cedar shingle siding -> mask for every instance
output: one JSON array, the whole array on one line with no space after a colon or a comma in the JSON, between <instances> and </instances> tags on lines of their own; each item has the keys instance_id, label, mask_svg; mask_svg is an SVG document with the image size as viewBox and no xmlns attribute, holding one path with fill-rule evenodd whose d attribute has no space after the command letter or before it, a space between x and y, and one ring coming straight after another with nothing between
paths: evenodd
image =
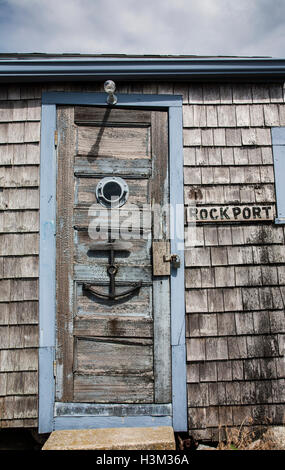
<instances>
[{"instance_id":1,"label":"cedar shingle siding","mask_svg":"<svg viewBox=\"0 0 285 470\"><path fill-rule=\"evenodd\" d=\"M244 420L252 419L252 425L282 423L284 418L285 387L284 366L285 323L284 311L285 289L285 259L284 228L270 222L248 223L198 224L196 229L189 227L189 237L196 244L185 251L187 373L190 434L199 439L218 439L220 426L240 425ZM37 426L37 413L38 277L39 186L41 90L78 91L99 91L99 87L86 84L67 86L46 86L0 87L0 306L0 427ZM118 84L118 92L183 94L185 203L196 201L197 205L268 203L275 203L275 194L271 134L271 126L285 126L285 109L283 87L278 84L178 84L125 84Z\"/></svg>"},{"instance_id":2,"label":"cedar shingle siding","mask_svg":"<svg viewBox=\"0 0 285 470\"><path fill-rule=\"evenodd\" d=\"M284 263L285 259L284 228L270 223L249 223L198 225L195 233L196 246L186 251L186 273L187 357L189 424L192 435L199 439L219 439L219 427L246 424L252 420L252 425L282 423L284 418L285 383L284 378L284 331L285 327L284 308L285 292ZM271 136L271 126L285 126L283 88L279 85L206 85L189 87L189 105L185 94L184 114L185 202L196 200L196 206L211 204L226 204L275 203L275 194Z\"/></svg>"},{"instance_id":3,"label":"cedar shingle siding","mask_svg":"<svg viewBox=\"0 0 285 470\"><path fill-rule=\"evenodd\" d=\"M0 89L0 252L0 268L1 272L0 291L0 407L0 427L32 427L37 425L38 360L37 356L38 334L38 262L39 220L39 186L40 140L41 90L33 88L4 87Z\"/></svg>"}]
</instances>

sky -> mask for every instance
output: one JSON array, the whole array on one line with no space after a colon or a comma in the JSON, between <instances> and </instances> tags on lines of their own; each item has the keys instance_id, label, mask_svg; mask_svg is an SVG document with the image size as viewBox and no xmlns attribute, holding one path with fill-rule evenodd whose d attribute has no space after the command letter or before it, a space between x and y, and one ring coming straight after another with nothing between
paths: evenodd
<instances>
[{"instance_id":1,"label":"sky","mask_svg":"<svg viewBox=\"0 0 285 470\"><path fill-rule=\"evenodd\" d=\"M0 53L20 52L116 54L167 54L225 56L265 56L285 58L285 0L0 0Z\"/></svg>"}]
</instances>

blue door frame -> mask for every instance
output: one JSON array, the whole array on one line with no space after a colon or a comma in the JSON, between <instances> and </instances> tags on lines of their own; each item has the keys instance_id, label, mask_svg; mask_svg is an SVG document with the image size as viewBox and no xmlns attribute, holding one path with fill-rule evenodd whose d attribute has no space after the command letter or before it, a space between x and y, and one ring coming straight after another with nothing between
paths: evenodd
<instances>
[{"instance_id":1,"label":"blue door frame","mask_svg":"<svg viewBox=\"0 0 285 470\"><path fill-rule=\"evenodd\" d=\"M55 416L55 387L54 366L56 342L56 200L56 152L54 141L56 126L56 105L87 105L106 106L106 93L89 93L47 92L42 95L41 138L40 189L40 247L39 270L39 329L40 333L39 344L39 433L47 433L57 429L90 428L108 427L172 425L175 431L187 431L186 349L185 344L184 253L183 241L176 236L171 238L171 252L179 255L181 260L181 269L171 271L170 285L171 289L171 339L172 361L172 397L171 416L159 416L137 415L124 418L118 417L104 416L103 407L99 414L80 416L71 415ZM179 208L181 217L181 206L184 202L183 169L183 149L182 100L181 96L171 95L118 94L118 106L168 110L169 144L170 202L172 208Z\"/></svg>"}]
</instances>

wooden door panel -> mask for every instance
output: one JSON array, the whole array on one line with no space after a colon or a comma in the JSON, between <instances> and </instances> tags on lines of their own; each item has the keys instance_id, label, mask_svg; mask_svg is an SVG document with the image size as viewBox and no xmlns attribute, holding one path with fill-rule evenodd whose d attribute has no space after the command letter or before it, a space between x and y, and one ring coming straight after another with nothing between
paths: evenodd
<instances>
[{"instance_id":1,"label":"wooden door panel","mask_svg":"<svg viewBox=\"0 0 285 470\"><path fill-rule=\"evenodd\" d=\"M73 225L74 189L74 178L73 157L75 153L75 141L74 108L69 106L65 106L58 109L57 119L57 123L60 141L58 146L57 167L57 214L56 253L56 295L57 315L56 319L57 336L56 359L57 364L56 381L56 401L73 401L73 373L72 371L74 346L73 335L71 334L73 326L73 290L74 286L73 273L74 234L72 229Z\"/></svg>"},{"instance_id":2,"label":"wooden door panel","mask_svg":"<svg viewBox=\"0 0 285 470\"><path fill-rule=\"evenodd\" d=\"M75 248L74 257L75 263L82 264L92 265L95 263L99 263L104 265L108 265L108 256L107 251L110 244L107 240L92 241L87 231L75 231ZM112 244L116 247L116 259L121 266L126 265L143 265L150 266L152 262L152 243L151 239L147 239L140 238L135 240L122 240L121 244L117 243Z\"/></svg>"},{"instance_id":3,"label":"wooden door panel","mask_svg":"<svg viewBox=\"0 0 285 470\"><path fill-rule=\"evenodd\" d=\"M75 203L77 207L89 205L98 203L95 194L95 189L101 178L90 178L86 177L84 178L78 178L76 182L76 196ZM128 184L129 190L128 205L132 204L137 205L148 204L148 179L140 179L132 178L134 179L125 178L126 183ZM101 205L102 212L104 208Z\"/></svg>"},{"instance_id":4,"label":"wooden door panel","mask_svg":"<svg viewBox=\"0 0 285 470\"><path fill-rule=\"evenodd\" d=\"M109 277L106 271L106 265L100 265L95 263L91 267L90 265L76 264L74 267L74 281L82 281L83 279L89 282L94 281L95 285L97 280L101 282L109 283ZM152 278L152 266L120 266L120 267L116 276L116 281L129 283L130 282L150 282Z\"/></svg>"},{"instance_id":5,"label":"wooden door panel","mask_svg":"<svg viewBox=\"0 0 285 470\"><path fill-rule=\"evenodd\" d=\"M86 402L90 403L94 402L101 403L128 403L132 404L137 403L154 403L154 384L152 378L145 376L138 376L134 375L122 377L117 375L103 375L101 376L83 375L76 373L74 375L74 402Z\"/></svg>"},{"instance_id":6,"label":"wooden door panel","mask_svg":"<svg viewBox=\"0 0 285 470\"><path fill-rule=\"evenodd\" d=\"M123 239L128 240L133 237L128 233L130 228L134 234L133 238L139 239L141 234L144 232L144 239L147 236L150 229L151 217L151 213L148 212L147 207L143 215L140 210L136 210L132 207L131 211L124 206L118 210L114 209L112 211L113 216L112 221L112 229L118 229L122 235ZM99 227L103 233L98 239L108 239L109 216L102 206L98 207L98 205L93 204L88 208L74 208L74 229L89 231L94 227L100 226ZM144 221L143 226L141 226L142 220Z\"/></svg>"},{"instance_id":7,"label":"wooden door panel","mask_svg":"<svg viewBox=\"0 0 285 470\"><path fill-rule=\"evenodd\" d=\"M96 124L101 127L103 122L105 126L114 124L128 126L141 126L145 125L150 126L151 120L151 110L142 110L118 108L106 108L89 106L75 106L74 115L74 120L76 124L90 124L91 123Z\"/></svg>"},{"instance_id":8,"label":"wooden door panel","mask_svg":"<svg viewBox=\"0 0 285 470\"><path fill-rule=\"evenodd\" d=\"M127 316L133 315L136 316L144 316L152 319L152 286L150 285L142 286L139 291L134 294L134 295L120 301L108 301L97 298L90 293L83 293L82 283L77 283L77 316L90 318L93 315L98 315ZM106 279L105 286L100 286L99 281L95 289L104 293L108 292L108 282ZM117 283L117 288L118 292L124 291L127 287L125 283L122 286Z\"/></svg>"},{"instance_id":9,"label":"wooden door panel","mask_svg":"<svg viewBox=\"0 0 285 470\"><path fill-rule=\"evenodd\" d=\"M151 177L151 161L149 157L141 158L136 157L130 154L129 158L108 157L108 158L96 156L75 156L74 171L76 176L87 176L89 175L98 176L111 174L110 175L126 176L132 175L132 177Z\"/></svg>"},{"instance_id":10,"label":"wooden door panel","mask_svg":"<svg viewBox=\"0 0 285 470\"><path fill-rule=\"evenodd\" d=\"M119 128L119 133L117 127L98 127L78 126L77 131L77 155L100 156L109 157L124 158L145 157L150 155L150 132L149 128Z\"/></svg>"},{"instance_id":11,"label":"wooden door panel","mask_svg":"<svg viewBox=\"0 0 285 470\"><path fill-rule=\"evenodd\" d=\"M92 337L89 335L85 337L77 337L75 347L75 353L76 361L74 365L74 372L99 375L100 374L111 374L124 376L146 374L153 377L153 340L144 338L128 338L108 337L104 338L100 337Z\"/></svg>"},{"instance_id":12,"label":"wooden door panel","mask_svg":"<svg viewBox=\"0 0 285 470\"><path fill-rule=\"evenodd\" d=\"M98 313L95 317L94 313L88 316L84 315L76 316L74 320L74 327L73 332L74 336L86 336L109 337L132 338L136 337L143 338L153 338L153 321L152 317L146 317L141 315L139 316L128 316L124 311L123 313L119 312L117 316L113 314L108 316L108 314Z\"/></svg>"},{"instance_id":13,"label":"wooden door panel","mask_svg":"<svg viewBox=\"0 0 285 470\"><path fill-rule=\"evenodd\" d=\"M165 205L169 198L167 113L114 108L74 107L67 106L59 108L58 115L59 138L57 195L58 199L57 226L57 366L56 399L61 402L120 403L169 403L171 399L170 310L169 277L153 278L152 255L153 221L150 204ZM100 180L109 175L122 176L129 186L129 200L119 209L111 209L118 222L112 225L112 233L109 226L110 211L97 202L95 189ZM140 283L130 295L116 299L102 298L110 293L110 277L108 273L110 245L114 247L114 263L117 267L115 282L116 295ZM167 236L169 213L156 217L163 240ZM133 204L138 210L129 213ZM141 208L148 205L148 210L143 213ZM90 284L96 293L87 289Z\"/></svg>"}]
</instances>

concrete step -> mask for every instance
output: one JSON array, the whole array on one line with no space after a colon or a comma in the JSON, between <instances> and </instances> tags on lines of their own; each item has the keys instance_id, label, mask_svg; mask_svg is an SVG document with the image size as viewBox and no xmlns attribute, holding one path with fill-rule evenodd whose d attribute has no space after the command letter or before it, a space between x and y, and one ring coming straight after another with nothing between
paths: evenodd
<instances>
[{"instance_id":1,"label":"concrete step","mask_svg":"<svg viewBox=\"0 0 285 470\"><path fill-rule=\"evenodd\" d=\"M69 430L53 431L41 450L175 450L176 448L173 428L168 426L159 426L161 427L123 428L89 429Z\"/></svg>"}]
</instances>

